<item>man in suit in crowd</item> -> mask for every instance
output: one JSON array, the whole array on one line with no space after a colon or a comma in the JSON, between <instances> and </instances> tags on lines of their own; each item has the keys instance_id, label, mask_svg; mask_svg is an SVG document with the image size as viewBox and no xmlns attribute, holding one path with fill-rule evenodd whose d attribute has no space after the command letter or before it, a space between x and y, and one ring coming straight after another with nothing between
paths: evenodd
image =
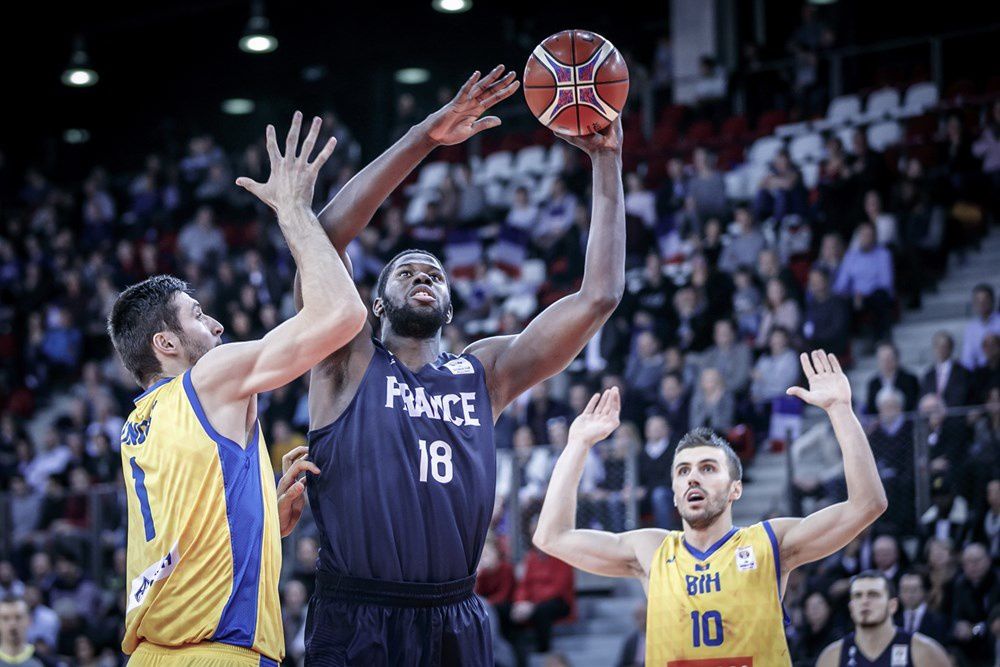
<instances>
[{"instance_id":1,"label":"man in suit in crowd","mask_svg":"<svg viewBox=\"0 0 1000 667\"><path fill-rule=\"evenodd\" d=\"M940 331L934 334L933 343L934 364L924 376L921 388L923 394L931 393L939 396L948 407L962 406L967 404L971 383L971 376L968 370L952 357L954 350L954 340L950 334L944 331Z\"/></svg>"},{"instance_id":2,"label":"man in suit in crowd","mask_svg":"<svg viewBox=\"0 0 1000 667\"><path fill-rule=\"evenodd\" d=\"M896 615L895 622L898 627L910 633L918 632L930 637L942 644L947 644L951 635L951 624L949 619L944 615L929 608L926 601L927 586L923 576L915 572L907 572L900 577L899 588L899 596L900 606Z\"/></svg>"},{"instance_id":3,"label":"man in suit in crowd","mask_svg":"<svg viewBox=\"0 0 1000 667\"><path fill-rule=\"evenodd\" d=\"M915 409L920 395L918 378L899 365L899 359L898 350L894 344L886 341L879 344L876 351L877 373L869 380L867 388L867 398L864 412L869 415L873 415L877 413L876 397L881 389L887 386L896 387L904 396L904 412L909 412Z\"/></svg>"}]
</instances>

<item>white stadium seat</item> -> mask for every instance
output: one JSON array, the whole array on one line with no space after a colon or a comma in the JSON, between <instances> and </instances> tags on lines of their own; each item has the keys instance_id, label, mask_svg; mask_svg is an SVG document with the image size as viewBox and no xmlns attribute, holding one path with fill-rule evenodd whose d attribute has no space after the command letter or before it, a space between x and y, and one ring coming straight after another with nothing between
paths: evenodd
<instances>
[{"instance_id":1,"label":"white stadium seat","mask_svg":"<svg viewBox=\"0 0 1000 667\"><path fill-rule=\"evenodd\" d=\"M541 146L529 146L520 150L517 154L514 165L514 171L518 176L529 175L538 175L546 172L546 157L545 148Z\"/></svg>"},{"instance_id":2,"label":"white stadium seat","mask_svg":"<svg viewBox=\"0 0 1000 667\"><path fill-rule=\"evenodd\" d=\"M477 175L477 183L483 185L490 182L507 180L513 175L513 156L511 152L507 151L499 151L488 156L485 160L482 168Z\"/></svg>"},{"instance_id":3,"label":"white stadium seat","mask_svg":"<svg viewBox=\"0 0 1000 667\"><path fill-rule=\"evenodd\" d=\"M807 189L815 188L818 183L819 178L820 166L818 162L808 162L801 165L802 180Z\"/></svg>"},{"instance_id":4,"label":"white stadium seat","mask_svg":"<svg viewBox=\"0 0 1000 667\"><path fill-rule=\"evenodd\" d=\"M792 123L780 125L775 128L774 133L777 137L784 138L799 136L805 134L809 131L810 126L809 122L799 122L795 123Z\"/></svg>"},{"instance_id":5,"label":"white stadium seat","mask_svg":"<svg viewBox=\"0 0 1000 667\"><path fill-rule=\"evenodd\" d=\"M789 153L793 162L800 166L803 162L819 160L823 157L825 152L823 139L821 135L817 133L800 135L792 140L789 149Z\"/></svg>"},{"instance_id":6,"label":"white stadium seat","mask_svg":"<svg viewBox=\"0 0 1000 667\"><path fill-rule=\"evenodd\" d=\"M548 152L547 167L548 173L560 173L565 170L567 158L567 146L561 141L557 141L551 147Z\"/></svg>"},{"instance_id":7,"label":"white stadium seat","mask_svg":"<svg viewBox=\"0 0 1000 667\"><path fill-rule=\"evenodd\" d=\"M845 152L849 154L854 154L853 145L853 136L857 128L852 126L842 128L836 132L836 136L840 139L843 145Z\"/></svg>"},{"instance_id":8,"label":"white stadium seat","mask_svg":"<svg viewBox=\"0 0 1000 667\"><path fill-rule=\"evenodd\" d=\"M864 116L865 119L873 121L892 116L899 112L900 104L900 96L898 91L893 88L882 88L871 93L867 100Z\"/></svg>"},{"instance_id":9,"label":"white stadium seat","mask_svg":"<svg viewBox=\"0 0 1000 667\"><path fill-rule=\"evenodd\" d=\"M729 199L737 201L748 199L746 184L746 178L745 167L738 167L723 174L726 195Z\"/></svg>"},{"instance_id":10,"label":"white stadium seat","mask_svg":"<svg viewBox=\"0 0 1000 667\"><path fill-rule=\"evenodd\" d=\"M449 173L450 167L449 162L439 161L428 163L421 168L415 187L412 191L424 191L433 190L439 187Z\"/></svg>"},{"instance_id":11,"label":"white stadium seat","mask_svg":"<svg viewBox=\"0 0 1000 667\"><path fill-rule=\"evenodd\" d=\"M874 124L869 127L867 131L867 136L868 142L872 149L878 151L882 151L887 147L899 143L903 135L902 127L898 122L890 120Z\"/></svg>"},{"instance_id":12,"label":"white stadium seat","mask_svg":"<svg viewBox=\"0 0 1000 667\"><path fill-rule=\"evenodd\" d=\"M939 100L938 90L935 84L931 82L920 82L910 86L905 93L903 106L901 110L901 115L908 117L920 115L927 110L936 106Z\"/></svg>"},{"instance_id":13,"label":"white stadium seat","mask_svg":"<svg viewBox=\"0 0 1000 667\"><path fill-rule=\"evenodd\" d=\"M748 152L748 159L750 163L757 165L766 165L772 160L779 150L783 148L784 144L783 140L775 137L762 137L753 143Z\"/></svg>"},{"instance_id":14,"label":"white stadium seat","mask_svg":"<svg viewBox=\"0 0 1000 667\"><path fill-rule=\"evenodd\" d=\"M845 95L833 99L828 108L826 121L833 126L843 125L854 121L861 117L861 101L858 95Z\"/></svg>"}]
</instances>

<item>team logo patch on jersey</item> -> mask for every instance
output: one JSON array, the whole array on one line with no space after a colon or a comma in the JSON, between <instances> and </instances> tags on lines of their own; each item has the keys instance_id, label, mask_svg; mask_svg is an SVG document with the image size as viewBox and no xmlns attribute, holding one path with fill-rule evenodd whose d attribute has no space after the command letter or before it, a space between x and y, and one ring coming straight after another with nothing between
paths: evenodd
<instances>
[{"instance_id":1,"label":"team logo patch on jersey","mask_svg":"<svg viewBox=\"0 0 1000 667\"><path fill-rule=\"evenodd\" d=\"M750 544L746 546L737 547L736 554L736 562L738 570L743 571L752 570L756 569L757 565L753 548Z\"/></svg>"},{"instance_id":2,"label":"team logo patch on jersey","mask_svg":"<svg viewBox=\"0 0 1000 667\"><path fill-rule=\"evenodd\" d=\"M173 571L179 558L178 543L175 543L169 553L155 563L151 565L132 581L130 591L126 613L141 605L147 594L155 582L167 578Z\"/></svg>"},{"instance_id":3,"label":"team logo patch on jersey","mask_svg":"<svg viewBox=\"0 0 1000 667\"><path fill-rule=\"evenodd\" d=\"M900 645L892 645L892 648L890 662L891 667L905 667L908 663L908 654L909 646L904 644Z\"/></svg>"},{"instance_id":4,"label":"team logo patch on jersey","mask_svg":"<svg viewBox=\"0 0 1000 667\"><path fill-rule=\"evenodd\" d=\"M446 368L454 375L470 374L474 374L475 370L471 362L463 358L458 358L448 362L443 366Z\"/></svg>"}]
</instances>

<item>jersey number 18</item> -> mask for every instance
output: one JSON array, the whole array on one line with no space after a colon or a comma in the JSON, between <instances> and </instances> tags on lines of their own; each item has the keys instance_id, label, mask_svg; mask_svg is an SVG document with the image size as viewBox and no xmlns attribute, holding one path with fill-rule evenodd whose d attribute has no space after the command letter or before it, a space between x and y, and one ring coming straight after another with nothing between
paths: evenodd
<instances>
[{"instance_id":1,"label":"jersey number 18","mask_svg":"<svg viewBox=\"0 0 1000 667\"><path fill-rule=\"evenodd\" d=\"M448 483L453 479L452 447L446 442L439 440L432 442L428 448L427 442L421 438L419 442L420 453L419 470L419 482L428 482L428 470L434 480L440 483Z\"/></svg>"}]
</instances>

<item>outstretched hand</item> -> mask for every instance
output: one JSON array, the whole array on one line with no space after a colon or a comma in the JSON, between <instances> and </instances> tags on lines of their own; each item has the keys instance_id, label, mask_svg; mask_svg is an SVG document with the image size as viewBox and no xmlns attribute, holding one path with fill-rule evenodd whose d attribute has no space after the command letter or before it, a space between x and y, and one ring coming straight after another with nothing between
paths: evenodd
<instances>
[{"instance_id":1,"label":"outstretched hand","mask_svg":"<svg viewBox=\"0 0 1000 667\"><path fill-rule=\"evenodd\" d=\"M803 352L800 356L801 364L809 385L808 390L796 386L787 389L786 394L799 398L812 405L828 410L837 405L851 405L851 389L847 376L843 371L835 355L826 353L822 350L814 350L811 355Z\"/></svg>"},{"instance_id":2,"label":"outstretched hand","mask_svg":"<svg viewBox=\"0 0 1000 667\"><path fill-rule=\"evenodd\" d=\"M283 474L277 485L277 498L280 533L282 537L286 537L294 528L301 516L306 500L306 477L296 478L304 472L309 472L316 475L320 474L319 468L307 459L308 447L300 446L285 455L282 459Z\"/></svg>"},{"instance_id":3,"label":"outstretched hand","mask_svg":"<svg viewBox=\"0 0 1000 667\"><path fill-rule=\"evenodd\" d=\"M318 116L314 118L302 146L301 152L297 153L302 117L302 113L296 110L286 140L286 150L283 156L279 149L273 124L266 127L266 144L270 162L271 171L267 182L263 184L246 177L237 178L236 184L250 192L277 212L281 208L299 205L311 207L315 183L319 172L334 150L337 140L331 136L313 162L308 161L315 146L322 122Z\"/></svg>"},{"instance_id":4,"label":"outstretched hand","mask_svg":"<svg viewBox=\"0 0 1000 667\"><path fill-rule=\"evenodd\" d=\"M510 96L518 89L520 82L515 80L515 72L511 71L504 75L504 65L499 65L481 79L480 72L475 71L450 102L432 114L425 121L429 138L439 145L453 145L463 142L481 131L499 126L502 120L495 116L479 117L490 108Z\"/></svg>"},{"instance_id":5,"label":"outstretched hand","mask_svg":"<svg viewBox=\"0 0 1000 667\"><path fill-rule=\"evenodd\" d=\"M620 116L608 126L597 133L579 136L566 135L556 132L556 136L584 151L592 157L597 154L606 152L620 154L622 146L623 134Z\"/></svg>"},{"instance_id":6,"label":"outstretched hand","mask_svg":"<svg viewBox=\"0 0 1000 667\"><path fill-rule=\"evenodd\" d=\"M613 387L600 394L596 394L591 398L583 412L574 420L570 427L568 437L572 441L578 440L589 446L607 438L618 426L621 403L620 394L617 387Z\"/></svg>"}]
</instances>

